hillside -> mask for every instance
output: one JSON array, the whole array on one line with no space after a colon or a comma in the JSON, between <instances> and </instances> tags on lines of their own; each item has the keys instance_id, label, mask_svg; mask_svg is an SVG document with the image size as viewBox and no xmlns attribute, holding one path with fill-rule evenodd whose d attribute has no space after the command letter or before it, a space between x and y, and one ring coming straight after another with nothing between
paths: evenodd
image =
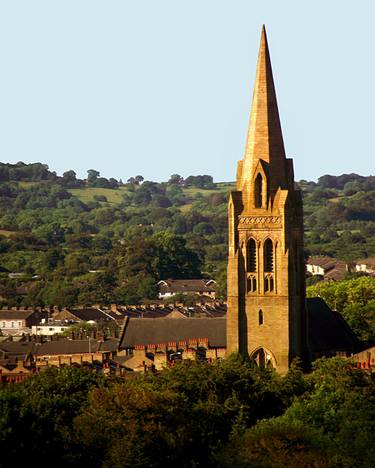
<instances>
[{"instance_id":1,"label":"hillside","mask_svg":"<svg viewBox=\"0 0 375 468\"><path fill-rule=\"evenodd\" d=\"M176 173L168 181L161 183L143 180L142 176L130 177L127 182L102 178L96 170L89 170L87 180L77 179L73 170L58 176L42 164L0 164L0 300L12 305L62 304L67 305L77 302L133 302L156 296L155 283L159 278L176 277L213 276L219 283L219 293L225 295L225 283L227 220L227 196L234 183L214 183L210 175L190 176L184 180ZM304 197L306 255L328 255L347 260L375 256L375 177L365 177L352 174L339 176L322 176L317 182L299 181ZM19 273L12 278L9 273Z\"/></svg>"}]
</instances>

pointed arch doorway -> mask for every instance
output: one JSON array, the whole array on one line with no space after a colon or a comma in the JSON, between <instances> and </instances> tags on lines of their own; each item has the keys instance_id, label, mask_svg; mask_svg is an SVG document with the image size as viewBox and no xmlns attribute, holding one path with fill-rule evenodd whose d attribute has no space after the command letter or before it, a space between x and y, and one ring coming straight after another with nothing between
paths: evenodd
<instances>
[{"instance_id":1,"label":"pointed arch doorway","mask_svg":"<svg viewBox=\"0 0 375 468\"><path fill-rule=\"evenodd\" d=\"M259 347L251 353L250 358L252 360L256 363L258 367L267 368L276 368L276 363L273 353L268 350L264 348L260 347Z\"/></svg>"}]
</instances>

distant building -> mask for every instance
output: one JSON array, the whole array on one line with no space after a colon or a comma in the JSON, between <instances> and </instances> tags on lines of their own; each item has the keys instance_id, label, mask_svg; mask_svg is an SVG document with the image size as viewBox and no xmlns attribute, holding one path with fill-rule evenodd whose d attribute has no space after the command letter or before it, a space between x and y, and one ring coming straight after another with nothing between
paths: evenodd
<instances>
[{"instance_id":1,"label":"distant building","mask_svg":"<svg viewBox=\"0 0 375 468\"><path fill-rule=\"evenodd\" d=\"M14 334L25 331L29 331L29 329L32 325L36 325L40 323L41 319L46 317L46 313L40 311L35 309L26 309L13 308L9 309L0 309L0 329L3 333L7 333Z\"/></svg>"},{"instance_id":2,"label":"distant building","mask_svg":"<svg viewBox=\"0 0 375 468\"><path fill-rule=\"evenodd\" d=\"M142 371L150 369L159 370L170 365L179 360L213 360L224 357L226 344L226 318L186 318L182 316L181 318L139 319L127 319L120 341L119 350L127 359L123 358L124 364L127 368L136 371Z\"/></svg>"},{"instance_id":3,"label":"distant building","mask_svg":"<svg viewBox=\"0 0 375 468\"><path fill-rule=\"evenodd\" d=\"M53 314L53 319L61 321L82 322L93 323L91 324L100 323L106 321L114 321L115 319L111 313L98 307L84 307L80 308L65 308L61 310L56 310Z\"/></svg>"},{"instance_id":4,"label":"distant building","mask_svg":"<svg viewBox=\"0 0 375 468\"><path fill-rule=\"evenodd\" d=\"M356 261L355 264L354 268L356 272L362 272L372 276L375 275L375 257L365 259Z\"/></svg>"},{"instance_id":5,"label":"distant building","mask_svg":"<svg viewBox=\"0 0 375 468\"><path fill-rule=\"evenodd\" d=\"M62 365L82 364L86 362L91 364L95 361L102 362L105 357L105 353L100 352L100 342L94 339L76 340L63 339L65 340L48 341L38 346L35 352L36 364L38 368L53 365L59 367Z\"/></svg>"},{"instance_id":6,"label":"distant building","mask_svg":"<svg viewBox=\"0 0 375 468\"><path fill-rule=\"evenodd\" d=\"M16 342L10 341L0 343L0 382L14 383L23 381L27 377L33 374L36 371L34 362L33 353L36 348L36 344L32 342Z\"/></svg>"},{"instance_id":7,"label":"distant building","mask_svg":"<svg viewBox=\"0 0 375 468\"><path fill-rule=\"evenodd\" d=\"M56 334L60 334L65 332L65 331L69 330L70 326L69 324L65 324L52 322L47 322L49 323L41 323L37 325L33 325L31 328L31 334L33 335L46 336L52 336Z\"/></svg>"},{"instance_id":8,"label":"distant building","mask_svg":"<svg viewBox=\"0 0 375 468\"><path fill-rule=\"evenodd\" d=\"M313 276L321 276L325 280L330 280L337 281L342 280L350 269L347 263L337 259L331 257L325 256L318 256L314 257L309 257L306 263L306 269L307 273Z\"/></svg>"},{"instance_id":9,"label":"distant building","mask_svg":"<svg viewBox=\"0 0 375 468\"><path fill-rule=\"evenodd\" d=\"M162 280L158 282L159 290L159 299L165 299L174 295L179 294L196 294L200 296L207 296L214 299L216 296L216 282L211 279L170 279L166 280Z\"/></svg>"}]
</instances>

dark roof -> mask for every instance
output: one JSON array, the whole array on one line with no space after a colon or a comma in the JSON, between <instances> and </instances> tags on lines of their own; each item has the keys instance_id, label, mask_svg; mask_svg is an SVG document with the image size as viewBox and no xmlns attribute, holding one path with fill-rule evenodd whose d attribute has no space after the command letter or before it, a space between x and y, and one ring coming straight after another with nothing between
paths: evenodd
<instances>
[{"instance_id":1,"label":"dark roof","mask_svg":"<svg viewBox=\"0 0 375 468\"><path fill-rule=\"evenodd\" d=\"M99 347L99 343L95 340L58 340L56 341L49 341L44 343L40 345L35 354L39 356L42 355L77 354L87 353L91 352L92 353L98 351Z\"/></svg>"},{"instance_id":2,"label":"dark roof","mask_svg":"<svg viewBox=\"0 0 375 468\"><path fill-rule=\"evenodd\" d=\"M37 346L35 342L27 341L20 341L16 342L12 341L7 341L9 342L1 342L0 345L0 349L9 355L24 355L30 353L34 353L34 352Z\"/></svg>"},{"instance_id":3,"label":"dark roof","mask_svg":"<svg viewBox=\"0 0 375 468\"><path fill-rule=\"evenodd\" d=\"M97 308L90 308L68 309L68 311L80 320L85 321L96 321L111 320L111 318L105 313L101 310Z\"/></svg>"},{"instance_id":4,"label":"dark roof","mask_svg":"<svg viewBox=\"0 0 375 468\"><path fill-rule=\"evenodd\" d=\"M343 351L352 352L358 349L359 344L358 340L353 332L347 324L341 314L336 311L332 311L322 298L307 298L308 326L308 332L309 346L312 353L322 353L330 351Z\"/></svg>"},{"instance_id":5,"label":"dark roof","mask_svg":"<svg viewBox=\"0 0 375 468\"><path fill-rule=\"evenodd\" d=\"M181 280L169 279L167 280L162 280L158 282L160 292L163 293L196 292L214 292L216 289L216 284L213 280L205 279L183 279Z\"/></svg>"},{"instance_id":6,"label":"dark roof","mask_svg":"<svg viewBox=\"0 0 375 468\"><path fill-rule=\"evenodd\" d=\"M112 338L114 339L109 339L104 341L100 343L100 351L104 352L106 351L110 352L111 351L115 351L118 349L119 345L119 339L118 339Z\"/></svg>"},{"instance_id":7,"label":"dark roof","mask_svg":"<svg viewBox=\"0 0 375 468\"><path fill-rule=\"evenodd\" d=\"M0 309L0 320L10 320L14 319L15 320L21 320L26 319L30 316L36 311L32 310L20 310L4 309Z\"/></svg>"},{"instance_id":8,"label":"dark roof","mask_svg":"<svg viewBox=\"0 0 375 468\"><path fill-rule=\"evenodd\" d=\"M334 258L327 256L318 256L314 257L309 257L307 261L307 264L314 265L322 267L326 271L335 267L339 261L335 258Z\"/></svg>"},{"instance_id":9,"label":"dark roof","mask_svg":"<svg viewBox=\"0 0 375 468\"><path fill-rule=\"evenodd\" d=\"M133 319L129 318L121 339L120 348L136 347L136 345L161 344L171 342L202 338L208 338L209 346L214 347L226 347L226 320L223 318L193 318L181 319L167 318L151 319L147 318L141 319Z\"/></svg>"}]
</instances>

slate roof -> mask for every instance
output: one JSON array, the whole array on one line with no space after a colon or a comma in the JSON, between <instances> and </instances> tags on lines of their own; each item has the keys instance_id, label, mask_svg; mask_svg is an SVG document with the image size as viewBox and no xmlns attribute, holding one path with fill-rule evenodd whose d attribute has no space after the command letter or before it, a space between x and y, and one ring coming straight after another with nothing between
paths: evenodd
<instances>
[{"instance_id":1,"label":"slate roof","mask_svg":"<svg viewBox=\"0 0 375 468\"><path fill-rule=\"evenodd\" d=\"M335 281L343 279L347 273L347 264L344 262L335 258L330 257L326 256L318 256L316 257L310 257L307 261L307 265L319 266L319 267L323 268L324 272L324 280L333 280Z\"/></svg>"},{"instance_id":2,"label":"slate roof","mask_svg":"<svg viewBox=\"0 0 375 468\"><path fill-rule=\"evenodd\" d=\"M0 320L25 320L35 312L34 310L20 310L4 309L0 309Z\"/></svg>"},{"instance_id":3,"label":"slate roof","mask_svg":"<svg viewBox=\"0 0 375 468\"><path fill-rule=\"evenodd\" d=\"M35 353L37 356L48 355L72 354L93 353L98 351L100 343L95 340L86 340L58 340L54 341L48 341L40 345Z\"/></svg>"},{"instance_id":4,"label":"slate roof","mask_svg":"<svg viewBox=\"0 0 375 468\"><path fill-rule=\"evenodd\" d=\"M336 311L332 311L322 298L307 298L308 326L308 335L310 350L314 353L322 353L330 351L340 351L353 352L358 349L359 342L355 335L343 318L341 314Z\"/></svg>"},{"instance_id":5,"label":"slate roof","mask_svg":"<svg viewBox=\"0 0 375 468\"><path fill-rule=\"evenodd\" d=\"M117 350L119 345L119 339L112 338L114 339L109 339L102 342L100 342L100 351L105 352L112 352Z\"/></svg>"},{"instance_id":6,"label":"slate roof","mask_svg":"<svg viewBox=\"0 0 375 468\"><path fill-rule=\"evenodd\" d=\"M189 318L185 319L173 318L160 318L156 320L147 318L141 319L133 319L129 318L124 330L120 344L120 348L125 348L134 347L137 345L159 344L171 342L202 338L208 338L210 347L226 347L226 320L223 318Z\"/></svg>"},{"instance_id":7,"label":"slate roof","mask_svg":"<svg viewBox=\"0 0 375 468\"><path fill-rule=\"evenodd\" d=\"M1 342L0 345L0 349L9 355L23 355L31 353L34 353L35 349L36 349L37 345L35 342L29 341L20 341L16 342L12 341L7 341L9 342Z\"/></svg>"},{"instance_id":8,"label":"slate roof","mask_svg":"<svg viewBox=\"0 0 375 468\"><path fill-rule=\"evenodd\" d=\"M101 309L90 307L92 308L72 309L68 309L68 311L80 320L85 321L96 321L111 320L111 318L107 314L100 310Z\"/></svg>"},{"instance_id":9,"label":"slate roof","mask_svg":"<svg viewBox=\"0 0 375 468\"><path fill-rule=\"evenodd\" d=\"M338 261L338 260L332 257L326 256L317 256L315 257L309 257L307 261L307 264L318 266L322 267L325 271L327 271L335 267Z\"/></svg>"}]
</instances>

